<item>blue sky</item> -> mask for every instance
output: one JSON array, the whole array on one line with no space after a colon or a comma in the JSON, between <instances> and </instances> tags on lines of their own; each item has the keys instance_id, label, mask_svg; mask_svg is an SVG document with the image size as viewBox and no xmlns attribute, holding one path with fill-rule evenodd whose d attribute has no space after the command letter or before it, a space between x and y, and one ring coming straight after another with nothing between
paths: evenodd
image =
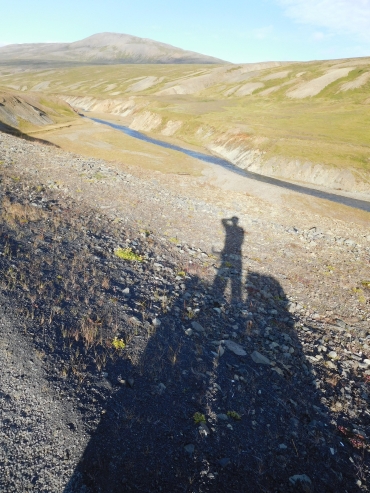
<instances>
[{"instance_id":1,"label":"blue sky","mask_svg":"<svg viewBox=\"0 0 370 493\"><path fill-rule=\"evenodd\" d=\"M1 10L0 44L35 42L72 42L99 32L118 32L149 38L237 63L273 60L305 60L370 56L370 0L178 0L174 1L164 0L64 0L58 3L47 0L12 0L11 4L7 3ZM0 5L6 0L0 0Z\"/></svg>"}]
</instances>

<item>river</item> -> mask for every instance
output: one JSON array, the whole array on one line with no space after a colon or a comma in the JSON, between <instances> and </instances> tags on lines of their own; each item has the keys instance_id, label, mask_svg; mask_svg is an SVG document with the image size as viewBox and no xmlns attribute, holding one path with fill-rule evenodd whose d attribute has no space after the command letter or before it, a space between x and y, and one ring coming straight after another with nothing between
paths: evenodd
<instances>
[{"instance_id":1,"label":"river","mask_svg":"<svg viewBox=\"0 0 370 493\"><path fill-rule=\"evenodd\" d=\"M266 183L299 193L327 200L365 211L370 212L370 202L352 198L337 194L323 191L284 181L279 179L255 173L239 168L230 162L224 159L194 151L156 139L122 125L95 118L89 118L92 120L99 123L107 125L115 129L123 132L127 135L140 140L166 148L180 152L202 161L220 166L236 174L261 182Z\"/></svg>"}]
</instances>

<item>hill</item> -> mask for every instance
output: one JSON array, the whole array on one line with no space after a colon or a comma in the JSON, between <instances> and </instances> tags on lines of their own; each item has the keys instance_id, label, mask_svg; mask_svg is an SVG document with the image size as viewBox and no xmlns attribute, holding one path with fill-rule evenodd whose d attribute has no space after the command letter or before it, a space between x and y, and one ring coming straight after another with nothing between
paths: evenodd
<instances>
[{"instance_id":1,"label":"hill","mask_svg":"<svg viewBox=\"0 0 370 493\"><path fill-rule=\"evenodd\" d=\"M50 43L18 44L8 45L0 48L0 63L14 62L33 63L37 62L52 63L87 63L91 64L144 63L156 64L183 63L217 64L226 62L216 58L189 51L149 39L118 33L99 33L78 41L70 43Z\"/></svg>"}]
</instances>

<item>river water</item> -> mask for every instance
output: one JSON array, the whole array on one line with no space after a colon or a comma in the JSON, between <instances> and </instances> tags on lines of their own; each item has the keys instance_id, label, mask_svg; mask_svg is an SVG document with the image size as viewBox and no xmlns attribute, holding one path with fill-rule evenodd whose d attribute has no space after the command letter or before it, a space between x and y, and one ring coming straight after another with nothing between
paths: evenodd
<instances>
[{"instance_id":1,"label":"river water","mask_svg":"<svg viewBox=\"0 0 370 493\"><path fill-rule=\"evenodd\" d=\"M180 152L202 161L220 166L236 174L261 182L266 183L307 195L324 199L358 209L370 212L370 202L310 188L271 177L266 176L255 173L239 168L228 161L224 159L194 151L175 145L150 137L140 132L133 130L128 127L103 120L95 118L89 118L92 120L99 123L107 125L115 129L123 132L127 135L140 140L166 148Z\"/></svg>"}]
</instances>

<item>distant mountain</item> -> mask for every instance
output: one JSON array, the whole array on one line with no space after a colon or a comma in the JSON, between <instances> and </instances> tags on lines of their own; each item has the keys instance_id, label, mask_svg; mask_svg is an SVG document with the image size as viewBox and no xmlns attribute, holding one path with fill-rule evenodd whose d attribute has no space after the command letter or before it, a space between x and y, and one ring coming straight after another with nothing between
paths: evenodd
<instances>
[{"instance_id":1,"label":"distant mountain","mask_svg":"<svg viewBox=\"0 0 370 493\"><path fill-rule=\"evenodd\" d=\"M100 33L72 43L50 43L18 44L8 45L0 48L0 63L15 62L63 63L114 64L126 64L130 63L139 64L167 64L171 63L180 64L210 64L229 63L219 59L183 49L148 39L125 34L111 33Z\"/></svg>"}]
</instances>

